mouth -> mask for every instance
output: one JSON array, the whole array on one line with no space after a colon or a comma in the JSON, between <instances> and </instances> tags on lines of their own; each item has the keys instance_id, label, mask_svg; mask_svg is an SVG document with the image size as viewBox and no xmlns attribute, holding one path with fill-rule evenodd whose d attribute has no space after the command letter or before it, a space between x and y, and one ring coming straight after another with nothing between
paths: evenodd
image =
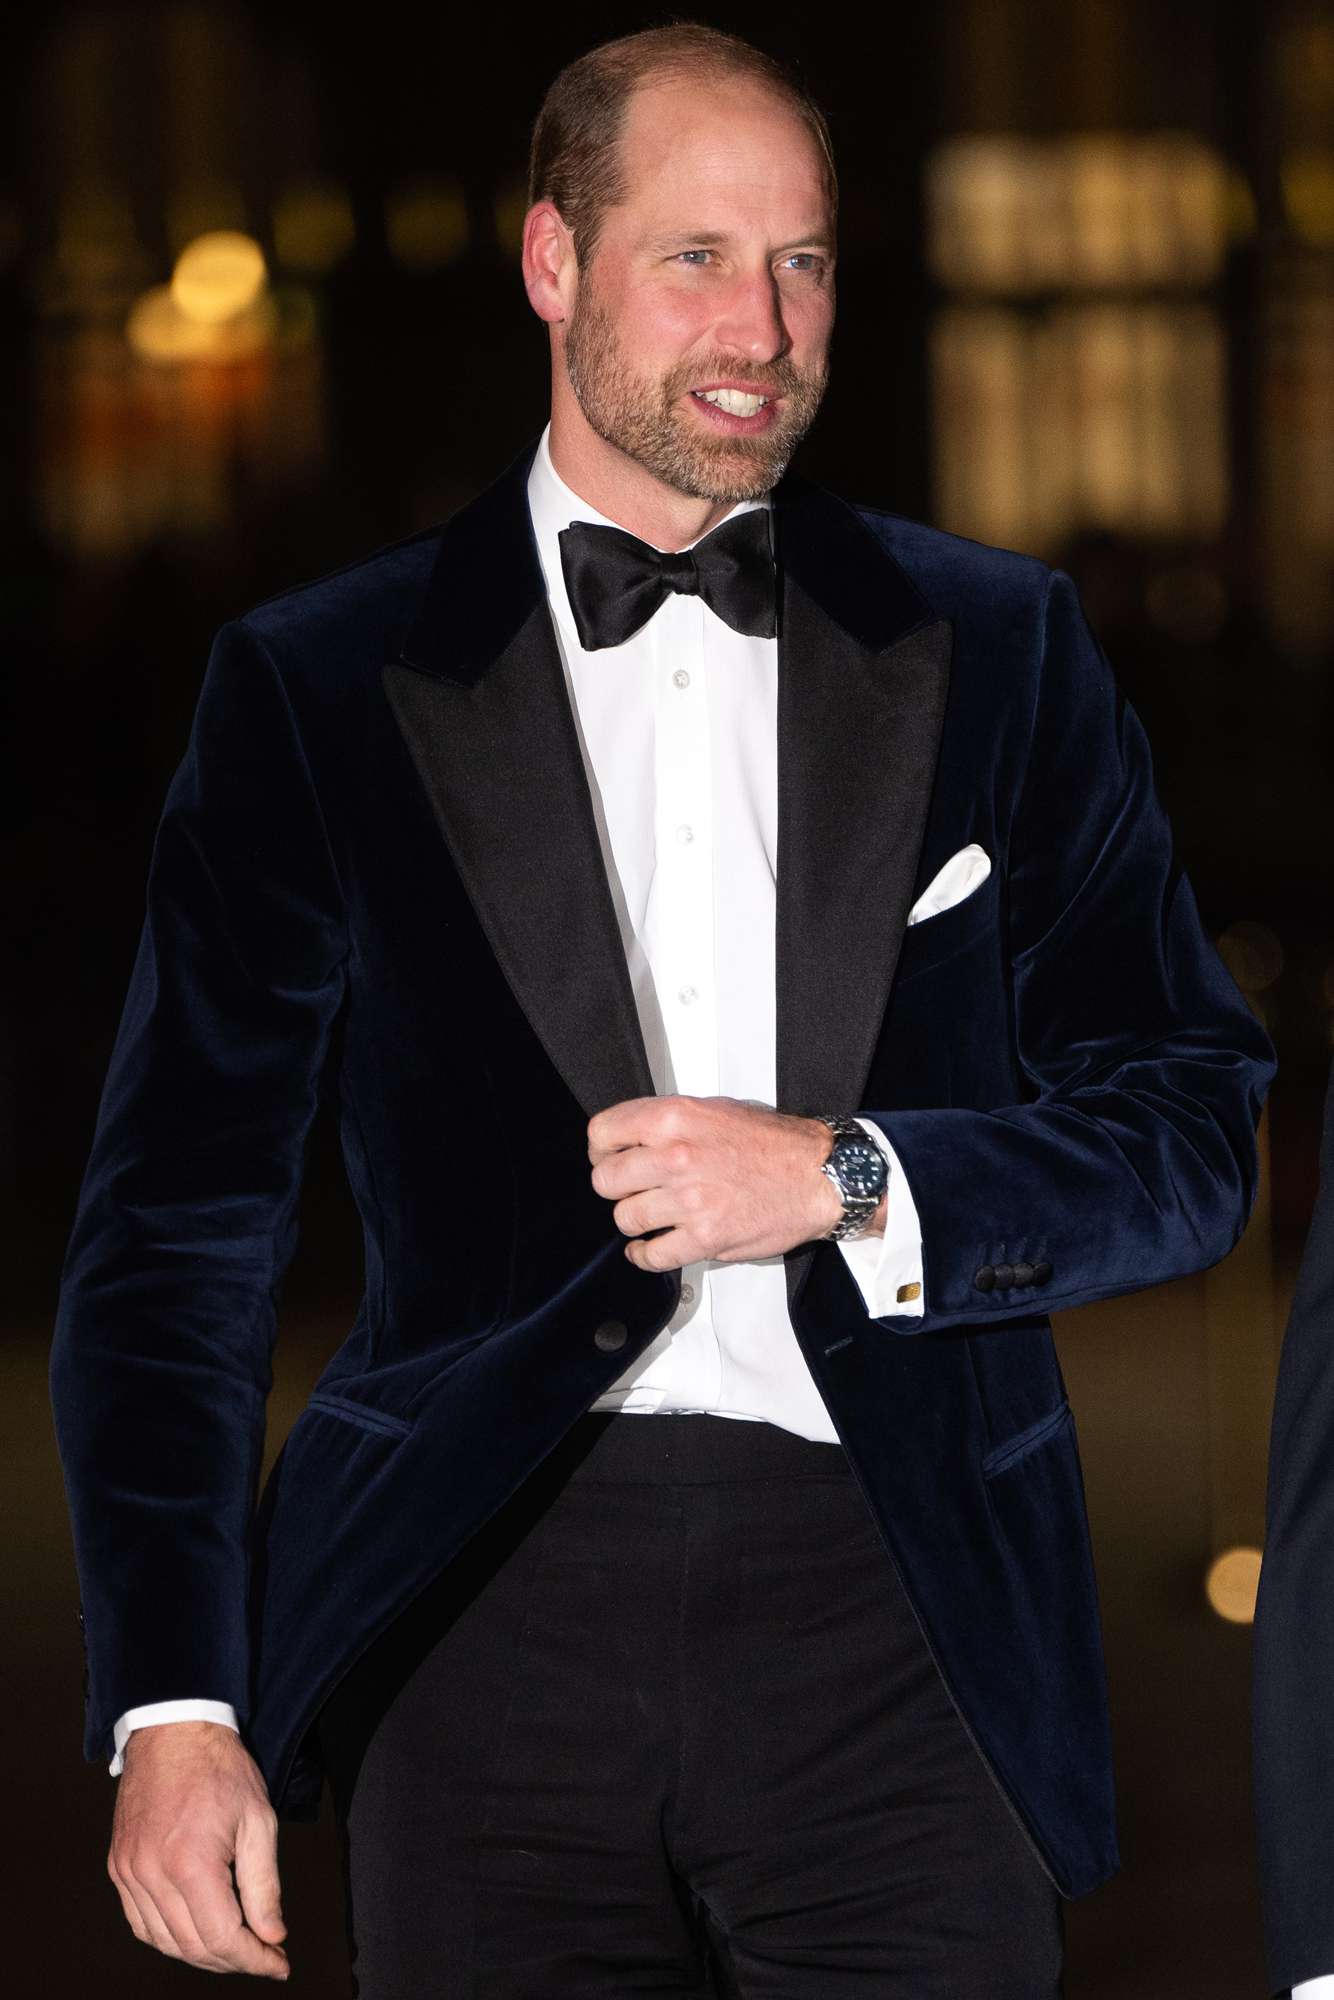
<instances>
[{"instance_id":1,"label":"mouth","mask_svg":"<svg viewBox=\"0 0 1334 2000\"><path fill-rule=\"evenodd\" d=\"M748 433L767 429L774 416L777 398L774 391L723 384L690 390L691 399L711 423L733 433Z\"/></svg>"}]
</instances>

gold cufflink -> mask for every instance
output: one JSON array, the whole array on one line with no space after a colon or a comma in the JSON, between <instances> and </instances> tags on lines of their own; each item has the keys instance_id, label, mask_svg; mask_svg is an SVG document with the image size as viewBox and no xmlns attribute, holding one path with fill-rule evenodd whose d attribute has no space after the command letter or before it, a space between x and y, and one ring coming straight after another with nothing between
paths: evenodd
<instances>
[{"instance_id":1,"label":"gold cufflink","mask_svg":"<svg viewBox=\"0 0 1334 2000\"><path fill-rule=\"evenodd\" d=\"M914 1282L897 1287L896 1298L898 1303L903 1304L916 1301L921 1295L922 1288L920 1282Z\"/></svg>"}]
</instances>

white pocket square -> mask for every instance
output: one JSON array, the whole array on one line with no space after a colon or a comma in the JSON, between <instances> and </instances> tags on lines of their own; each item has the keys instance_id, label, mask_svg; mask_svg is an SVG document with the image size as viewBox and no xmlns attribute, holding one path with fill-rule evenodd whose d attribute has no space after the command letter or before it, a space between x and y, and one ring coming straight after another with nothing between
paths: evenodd
<instances>
[{"instance_id":1,"label":"white pocket square","mask_svg":"<svg viewBox=\"0 0 1334 2000\"><path fill-rule=\"evenodd\" d=\"M941 869L910 911L907 922L911 926L951 909L973 893L990 876L991 860L980 846L971 844L955 854Z\"/></svg>"}]
</instances>

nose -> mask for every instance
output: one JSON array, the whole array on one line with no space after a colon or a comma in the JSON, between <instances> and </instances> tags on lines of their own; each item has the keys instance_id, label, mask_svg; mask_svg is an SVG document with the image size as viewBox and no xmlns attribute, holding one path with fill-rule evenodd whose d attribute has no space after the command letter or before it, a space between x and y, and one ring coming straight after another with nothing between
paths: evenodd
<instances>
[{"instance_id":1,"label":"nose","mask_svg":"<svg viewBox=\"0 0 1334 2000\"><path fill-rule=\"evenodd\" d=\"M763 363L775 360L790 349L791 338L783 318L781 297L773 274L768 269L739 276L729 291L722 315L715 324L714 335L719 345L752 361Z\"/></svg>"}]
</instances>

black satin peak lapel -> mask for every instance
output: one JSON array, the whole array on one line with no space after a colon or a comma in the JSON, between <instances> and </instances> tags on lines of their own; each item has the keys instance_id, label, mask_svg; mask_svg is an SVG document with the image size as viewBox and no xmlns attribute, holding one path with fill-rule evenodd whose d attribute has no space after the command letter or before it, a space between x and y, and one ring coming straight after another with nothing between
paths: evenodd
<instances>
[{"instance_id":1,"label":"black satin peak lapel","mask_svg":"<svg viewBox=\"0 0 1334 2000\"><path fill-rule=\"evenodd\" d=\"M481 498L447 524L426 598L397 661L384 668L385 690L467 892L510 987L555 1066L589 1116L612 1103L654 1091L527 507L528 452Z\"/></svg>"},{"instance_id":2,"label":"black satin peak lapel","mask_svg":"<svg viewBox=\"0 0 1334 2000\"><path fill-rule=\"evenodd\" d=\"M857 1112L888 1001L915 885L947 699L953 626L931 614L909 580L850 509L827 495L806 490L790 516L778 515L783 573L779 649L777 938L777 1094L781 1109L806 1112ZM813 1254L808 1248L788 1258L789 1295L794 1296Z\"/></svg>"}]
</instances>

